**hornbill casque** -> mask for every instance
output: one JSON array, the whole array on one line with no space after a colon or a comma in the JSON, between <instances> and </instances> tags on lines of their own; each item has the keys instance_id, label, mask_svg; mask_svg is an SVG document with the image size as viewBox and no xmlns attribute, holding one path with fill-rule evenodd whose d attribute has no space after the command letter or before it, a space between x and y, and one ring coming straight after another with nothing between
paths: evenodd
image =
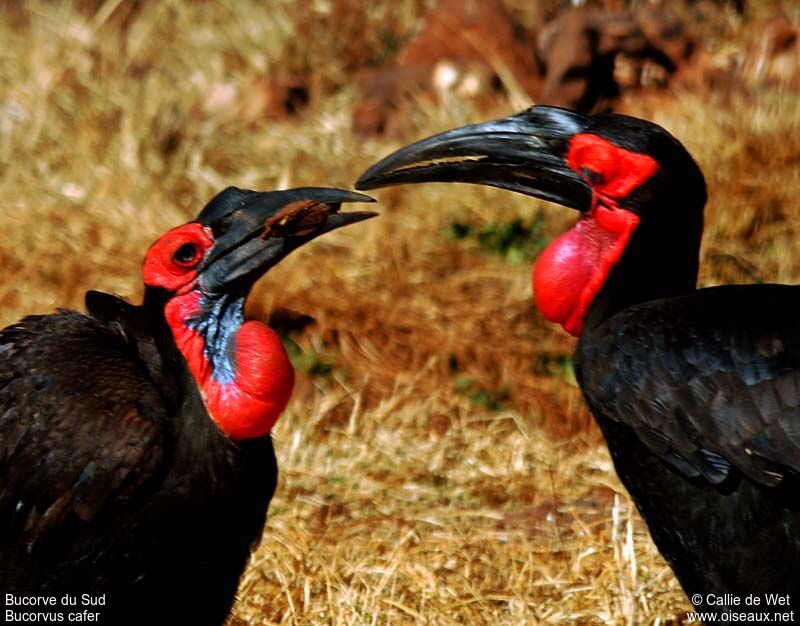
<instances>
[{"instance_id":1,"label":"hornbill casque","mask_svg":"<svg viewBox=\"0 0 800 626\"><path fill-rule=\"evenodd\" d=\"M375 216L369 212L340 212L341 203L373 201L366 195L335 189L313 187L263 193L230 187L213 198L193 221L168 231L149 248L143 263L144 297L142 305L133 305L111 295L90 290L85 297L89 315L63 310L51 315L27 317L0 332L0 591L17 596L55 596L60 603L64 594L105 596L104 605L97 607L102 623L114 625L171 624L220 625L228 614L252 546L259 540L277 480L277 465L269 433L291 396L295 375L278 335L262 323L244 319L244 303L254 283L290 252L324 233ZM69 612L62 604L55 607L22 607L20 611Z\"/></svg>"},{"instance_id":2,"label":"hornbill casque","mask_svg":"<svg viewBox=\"0 0 800 626\"><path fill-rule=\"evenodd\" d=\"M518 192L579 210L576 226L550 243L537 260L533 273L534 299L544 316L579 338L574 357L575 373L584 397L605 438L617 472L635 502L655 542L689 596L702 595L702 610L723 612L732 608L727 600L709 607L706 594L761 595L789 593L793 602L800 598L800 287L764 284L696 288L706 189L703 174L686 149L664 129L648 121L616 114L588 116L557 108L538 106L504 119L463 127L425 139L391 154L364 173L355 186L363 190L406 183L463 182L488 185Z\"/></svg>"}]
</instances>

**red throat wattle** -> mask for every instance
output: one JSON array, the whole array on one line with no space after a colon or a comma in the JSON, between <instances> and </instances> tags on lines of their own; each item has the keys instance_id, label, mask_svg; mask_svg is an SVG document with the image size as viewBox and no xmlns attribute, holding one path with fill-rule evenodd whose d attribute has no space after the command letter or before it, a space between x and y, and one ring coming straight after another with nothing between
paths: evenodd
<instances>
[{"instance_id":1,"label":"red throat wattle","mask_svg":"<svg viewBox=\"0 0 800 626\"><path fill-rule=\"evenodd\" d=\"M623 254L631 236L639 223L639 217L635 213L618 207L617 202L627 196L658 170L658 163L650 156L625 150L596 135L582 134L574 137L570 144L567 162L574 171L583 175L590 175L593 195L591 210L582 215L574 227L554 240L539 257L533 271L533 287L536 304L546 319L561 324L566 331L576 337L581 333L586 313L612 270Z\"/></svg>"},{"instance_id":2,"label":"red throat wattle","mask_svg":"<svg viewBox=\"0 0 800 626\"><path fill-rule=\"evenodd\" d=\"M183 355L200 389L207 411L219 429L232 439L241 440L262 437L269 433L288 403L294 386L294 371L287 354L277 334L261 322L247 320L234 334L230 350L234 375L232 380L222 381L217 378L206 354L204 336L185 323L200 309L201 293L194 291L175 297L166 305L165 314L177 346Z\"/></svg>"},{"instance_id":3,"label":"red throat wattle","mask_svg":"<svg viewBox=\"0 0 800 626\"><path fill-rule=\"evenodd\" d=\"M621 256L640 219L634 214L623 210L611 209L596 204L590 212L582 216L575 226L552 242L538 258L533 274L533 287L536 304L546 319L561 324L567 332L576 337L580 334L586 312L605 281L609 273Z\"/></svg>"}]
</instances>

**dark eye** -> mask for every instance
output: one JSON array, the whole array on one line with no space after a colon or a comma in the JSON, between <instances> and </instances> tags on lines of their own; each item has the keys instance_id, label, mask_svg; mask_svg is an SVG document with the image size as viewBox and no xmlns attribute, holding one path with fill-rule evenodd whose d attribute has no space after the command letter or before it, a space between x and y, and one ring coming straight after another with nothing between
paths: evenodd
<instances>
[{"instance_id":1,"label":"dark eye","mask_svg":"<svg viewBox=\"0 0 800 626\"><path fill-rule=\"evenodd\" d=\"M172 258L175 263L182 266L192 266L197 262L199 255L199 247L194 243L183 243L174 253Z\"/></svg>"},{"instance_id":2,"label":"dark eye","mask_svg":"<svg viewBox=\"0 0 800 626\"><path fill-rule=\"evenodd\" d=\"M604 175L600 172L586 167L581 167L581 173L585 180L592 185L599 185L604 183L605 181Z\"/></svg>"},{"instance_id":3,"label":"dark eye","mask_svg":"<svg viewBox=\"0 0 800 626\"><path fill-rule=\"evenodd\" d=\"M620 166L620 149L604 138L591 134L578 134L572 139L567 159L569 167L580 176L589 185L596 189L604 188L617 178Z\"/></svg>"}]
</instances>

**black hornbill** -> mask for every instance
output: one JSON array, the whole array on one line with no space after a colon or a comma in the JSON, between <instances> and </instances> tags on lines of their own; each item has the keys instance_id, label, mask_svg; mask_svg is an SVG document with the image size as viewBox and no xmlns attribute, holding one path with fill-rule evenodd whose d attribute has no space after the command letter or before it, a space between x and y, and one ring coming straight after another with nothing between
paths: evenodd
<instances>
[{"instance_id":1,"label":"black hornbill","mask_svg":"<svg viewBox=\"0 0 800 626\"><path fill-rule=\"evenodd\" d=\"M261 322L244 319L244 301L256 281L290 252L322 234L376 215L368 212L340 213L340 203L373 201L367 196L337 189L307 188L261 193L230 187L213 198L193 221L166 232L148 251L143 264L144 303L136 307L112 295L91 291L85 296L89 315L63 310L51 315L27 317L0 332L0 591L15 596L56 596L58 606L15 607L6 600L5 611L67 613L76 608L60 604L64 595L104 597L104 605L95 607L102 623L113 625L171 624L220 625L228 615L252 545L259 539L277 480L277 466L269 432L290 398L295 374L277 335Z\"/></svg>"},{"instance_id":2,"label":"black hornbill","mask_svg":"<svg viewBox=\"0 0 800 626\"><path fill-rule=\"evenodd\" d=\"M654 540L689 595L701 594L703 610L730 610L727 593L740 597L767 594L789 594L800 603L800 287L780 285L740 285L695 289L706 192L703 174L686 149L661 126L621 114L586 116L562 109L538 106L504 119L455 129L405 147L372 166L357 182L357 189L433 181L477 183L512 190L579 210L577 225L553 241L538 258L533 274L534 299L545 317L579 338L574 359L576 374L585 399L605 437L617 471L646 522Z\"/></svg>"}]
</instances>

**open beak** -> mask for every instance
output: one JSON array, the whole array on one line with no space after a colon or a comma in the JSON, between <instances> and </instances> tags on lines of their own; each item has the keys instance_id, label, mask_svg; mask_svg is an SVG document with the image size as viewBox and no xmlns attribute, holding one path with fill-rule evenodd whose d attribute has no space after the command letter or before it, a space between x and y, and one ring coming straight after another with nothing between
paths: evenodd
<instances>
[{"instance_id":1,"label":"open beak","mask_svg":"<svg viewBox=\"0 0 800 626\"><path fill-rule=\"evenodd\" d=\"M589 127L590 118L567 110L553 107L536 106L516 115L499 120L466 126L430 137L396 151L368 169L356 182L356 189L367 190L398 184L432 182L461 182L493 186L529 195L582 211L589 210L591 202L591 189L567 164L565 159L570 139Z\"/></svg>"},{"instance_id":2,"label":"open beak","mask_svg":"<svg viewBox=\"0 0 800 626\"><path fill-rule=\"evenodd\" d=\"M197 217L197 221L212 228L215 238L215 244L199 268L199 282L204 291L211 293L230 291L237 286L247 289L260 277L292 251L325 233L376 216L376 212L360 212L340 213L340 205L346 202L374 202L373 198L362 194L338 189L312 187L270 192L259 192L229 187L213 198Z\"/></svg>"}]
</instances>

